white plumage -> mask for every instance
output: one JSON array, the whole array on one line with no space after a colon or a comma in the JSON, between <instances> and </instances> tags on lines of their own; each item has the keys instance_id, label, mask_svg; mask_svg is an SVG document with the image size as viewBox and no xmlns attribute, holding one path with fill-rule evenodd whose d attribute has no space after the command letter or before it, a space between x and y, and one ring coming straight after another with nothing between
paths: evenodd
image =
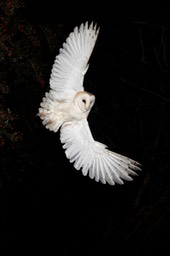
<instances>
[{"instance_id":1,"label":"white plumage","mask_svg":"<svg viewBox=\"0 0 170 256\"><path fill-rule=\"evenodd\" d=\"M96 42L99 32L99 28L91 22L90 26L87 22L79 27L75 27L74 31L70 34L56 58L53 66L50 81L50 90L44 97L39 109L39 115L42 120L44 125L50 130L56 132L60 129L60 139L65 150L66 156L74 165L77 170L82 170L83 175L89 174L89 177L98 181L112 185L116 183L123 184L123 180L131 181L132 179L130 175L137 175L136 171L141 170L139 163L129 158L113 152L107 149L107 146L94 140L89 127L87 119L89 113L95 101L95 96L85 91L83 85L84 76L88 68L88 62Z\"/></svg>"}]
</instances>

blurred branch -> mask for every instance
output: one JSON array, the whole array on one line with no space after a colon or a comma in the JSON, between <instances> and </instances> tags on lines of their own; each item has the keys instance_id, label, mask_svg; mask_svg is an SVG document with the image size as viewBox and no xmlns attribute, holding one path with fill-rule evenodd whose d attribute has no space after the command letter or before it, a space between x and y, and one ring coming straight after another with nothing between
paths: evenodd
<instances>
[{"instance_id":1,"label":"blurred branch","mask_svg":"<svg viewBox=\"0 0 170 256\"><path fill-rule=\"evenodd\" d=\"M140 28L138 28L139 38L140 43L142 51L142 61L143 63L147 63L146 59L144 46L143 42Z\"/></svg>"},{"instance_id":2,"label":"blurred branch","mask_svg":"<svg viewBox=\"0 0 170 256\"><path fill-rule=\"evenodd\" d=\"M134 24L143 25L149 27L153 27L151 28L155 27L154 28L162 29L162 25L150 23L149 22L137 21L133 21ZM164 26L165 31L166 30L170 30L170 27Z\"/></svg>"},{"instance_id":3,"label":"blurred branch","mask_svg":"<svg viewBox=\"0 0 170 256\"><path fill-rule=\"evenodd\" d=\"M170 99L167 98L157 93L152 91L145 88L140 87L131 82L126 80L127 79L121 78L120 79L120 80L128 85L129 85L139 90L147 93L155 97L158 97L162 99L168 103L170 102Z\"/></svg>"}]
</instances>

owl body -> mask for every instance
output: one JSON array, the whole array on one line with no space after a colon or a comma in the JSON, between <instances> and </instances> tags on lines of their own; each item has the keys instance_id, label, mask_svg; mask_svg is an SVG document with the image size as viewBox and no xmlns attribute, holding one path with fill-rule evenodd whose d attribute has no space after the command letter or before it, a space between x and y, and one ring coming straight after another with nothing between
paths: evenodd
<instances>
[{"instance_id":1,"label":"owl body","mask_svg":"<svg viewBox=\"0 0 170 256\"><path fill-rule=\"evenodd\" d=\"M47 129L48 129L52 131L57 132L61 125L67 122L74 121L79 121L84 119L87 118L90 111L95 101L95 96L92 94L84 91L80 91L73 97L75 98L70 98L66 100L60 100L56 99L54 100L50 93L46 93L46 97L43 98L43 102L41 103L41 107L39 110L39 115Z\"/></svg>"},{"instance_id":2,"label":"owl body","mask_svg":"<svg viewBox=\"0 0 170 256\"><path fill-rule=\"evenodd\" d=\"M139 163L129 158L108 150L106 145L103 144L94 140L89 127L87 119L90 112L95 102L95 95L85 91L83 86L84 76L87 71L89 66L88 62L96 42L98 36L99 30L96 25L90 24L87 22L79 27L75 27L74 31L68 37L56 57L52 70L50 80L50 90L43 99L39 109L39 115L42 120L43 125L50 130L56 132L60 129L60 139L67 157L77 170L82 170L83 175L89 174L89 177L98 181L112 185L116 183L123 184L123 180L131 181L131 175L137 175L136 171L141 170Z\"/></svg>"},{"instance_id":3,"label":"owl body","mask_svg":"<svg viewBox=\"0 0 170 256\"><path fill-rule=\"evenodd\" d=\"M57 132L63 123L72 121L72 119L69 114L69 111L72 104L73 99L67 100L61 100L53 99L52 95L50 93L46 93L45 97L43 99L42 103L40 104L39 113L40 118L43 120L42 122L45 127L51 131Z\"/></svg>"}]
</instances>

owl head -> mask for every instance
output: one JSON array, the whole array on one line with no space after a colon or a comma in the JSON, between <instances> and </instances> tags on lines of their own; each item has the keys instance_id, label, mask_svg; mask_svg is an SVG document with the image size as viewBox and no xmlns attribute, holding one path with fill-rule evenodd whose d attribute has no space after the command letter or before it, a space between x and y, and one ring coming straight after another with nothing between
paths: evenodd
<instances>
[{"instance_id":1,"label":"owl head","mask_svg":"<svg viewBox=\"0 0 170 256\"><path fill-rule=\"evenodd\" d=\"M95 96L93 94L83 91L78 92L75 96L74 100L74 104L78 106L76 107L80 108L78 109L84 113L89 113L94 104L95 100Z\"/></svg>"}]
</instances>

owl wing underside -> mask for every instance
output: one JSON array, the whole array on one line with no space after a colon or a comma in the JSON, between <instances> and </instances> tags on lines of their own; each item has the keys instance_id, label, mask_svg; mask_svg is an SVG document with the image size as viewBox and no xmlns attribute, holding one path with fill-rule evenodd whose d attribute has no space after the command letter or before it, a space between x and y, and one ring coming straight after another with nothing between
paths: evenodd
<instances>
[{"instance_id":1,"label":"owl wing underside","mask_svg":"<svg viewBox=\"0 0 170 256\"><path fill-rule=\"evenodd\" d=\"M50 84L51 92L56 99L66 99L73 96L76 92L84 90L83 85L84 76L88 68L88 62L96 42L99 30L96 25L94 27L92 22L89 26L87 21L85 24L81 24L80 28L75 27L74 31L69 35L59 52L59 53L56 57L51 73Z\"/></svg>"},{"instance_id":2,"label":"owl wing underside","mask_svg":"<svg viewBox=\"0 0 170 256\"><path fill-rule=\"evenodd\" d=\"M115 185L115 183L122 184L124 183L123 180L129 181L133 180L130 175L137 175L136 171L141 170L139 163L129 158L113 152L107 149L107 146L101 143L94 140L91 133L87 120L66 123L62 126L60 133L60 139L63 144L63 148L65 149L65 153L70 162L74 163L74 167L78 170L82 170L83 175L89 174L89 177L103 183L108 183L111 185Z\"/></svg>"}]
</instances>

